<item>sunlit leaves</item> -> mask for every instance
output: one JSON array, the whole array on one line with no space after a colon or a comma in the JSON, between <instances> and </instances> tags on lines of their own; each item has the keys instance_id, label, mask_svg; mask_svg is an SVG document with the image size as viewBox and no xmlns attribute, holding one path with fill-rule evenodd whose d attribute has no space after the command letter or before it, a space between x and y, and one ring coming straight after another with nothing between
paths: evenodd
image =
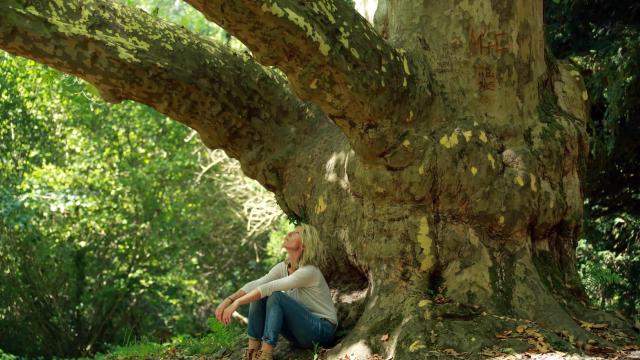
<instances>
[{"instance_id":1,"label":"sunlit leaves","mask_svg":"<svg viewBox=\"0 0 640 360\"><path fill-rule=\"evenodd\" d=\"M266 236L260 232L247 236L245 219L236 215L244 200L232 198L222 192L215 176L198 176L208 153L187 128L144 106L131 102L112 105L104 103L82 82L28 61L1 53L0 58L0 97L0 139L0 265L0 347L26 355L75 356L88 347L95 351L105 344L122 342L133 333L152 337L156 331L175 333L194 333L204 329L206 319L199 310L265 270L255 260L254 249L246 250L238 240Z\"/></svg>"}]
</instances>

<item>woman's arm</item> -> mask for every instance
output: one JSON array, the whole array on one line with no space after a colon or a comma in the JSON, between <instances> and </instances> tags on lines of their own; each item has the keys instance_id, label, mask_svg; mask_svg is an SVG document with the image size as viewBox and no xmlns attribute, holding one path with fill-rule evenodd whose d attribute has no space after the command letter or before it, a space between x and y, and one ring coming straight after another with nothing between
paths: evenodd
<instances>
[{"instance_id":1,"label":"woman's arm","mask_svg":"<svg viewBox=\"0 0 640 360\"><path fill-rule=\"evenodd\" d=\"M233 294L224 299L218 306L215 311L216 317L220 322L229 323L224 321L223 316L226 312L226 309L232 308L234 310L229 313L229 317L236 310L238 306L233 306L234 301L244 296L261 285L277 279L282 276L282 269L279 269L279 266L285 266L281 263L274 266L266 275L258 279L245 284L244 286ZM243 304L253 301L253 300L247 302L243 302Z\"/></svg>"},{"instance_id":2,"label":"woman's arm","mask_svg":"<svg viewBox=\"0 0 640 360\"><path fill-rule=\"evenodd\" d=\"M306 266L297 270L289 276L277 279L258 286L256 290L259 291L260 298L271 295L275 291L284 291L295 288L310 287L317 283L318 279L319 270L313 266Z\"/></svg>"},{"instance_id":3,"label":"woman's arm","mask_svg":"<svg viewBox=\"0 0 640 360\"><path fill-rule=\"evenodd\" d=\"M259 286L277 279L283 276L281 267L284 266L283 263L277 263L267 274L260 278L247 283L241 287L242 288L233 294L242 296L244 294L238 294L241 290L245 295ZM234 296L232 300L238 298Z\"/></svg>"},{"instance_id":4,"label":"woman's arm","mask_svg":"<svg viewBox=\"0 0 640 360\"><path fill-rule=\"evenodd\" d=\"M235 304L240 305L247 304L260 299L261 298L260 293L257 289L253 289L255 290L252 290L248 293L234 300L233 302L234 306Z\"/></svg>"},{"instance_id":5,"label":"woman's arm","mask_svg":"<svg viewBox=\"0 0 640 360\"><path fill-rule=\"evenodd\" d=\"M219 320L226 325L230 323L233 313L238 309L240 305L250 303L257 300L261 298L260 292L256 288L247 294L243 295L239 298L233 301L223 312Z\"/></svg>"},{"instance_id":6,"label":"woman's arm","mask_svg":"<svg viewBox=\"0 0 640 360\"><path fill-rule=\"evenodd\" d=\"M227 301L232 302L246 294L246 292L241 288L233 294L227 297L224 301Z\"/></svg>"}]
</instances>

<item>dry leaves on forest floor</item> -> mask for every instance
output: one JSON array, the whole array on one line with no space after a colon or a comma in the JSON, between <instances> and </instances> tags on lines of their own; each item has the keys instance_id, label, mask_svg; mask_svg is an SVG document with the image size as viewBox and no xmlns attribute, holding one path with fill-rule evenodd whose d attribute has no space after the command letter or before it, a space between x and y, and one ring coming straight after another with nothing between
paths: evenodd
<instances>
[{"instance_id":1,"label":"dry leaves on forest floor","mask_svg":"<svg viewBox=\"0 0 640 360\"><path fill-rule=\"evenodd\" d=\"M608 341L612 342L627 341L631 341L632 338L619 329L611 329L608 324L604 323L597 324L575 318L573 318L581 327L591 333Z\"/></svg>"},{"instance_id":2,"label":"dry leaves on forest floor","mask_svg":"<svg viewBox=\"0 0 640 360\"><path fill-rule=\"evenodd\" d=\"M531 347L529 350L532 353L539 353L544 354L553 351L553 347L546 342L544 336L538 331L532 328L532 321L527 324L518 325L515 330L507 329L494 335L499 339L504 339L516 337L525 338ZM589 340L586 344L576 340L567 330L556 333L562 337L572 345L583 350L590 355L596 355L617 354L621 351L626 351L637 350L637 345L631 344L626 345L620 350L604 346L598 346L596 340ZM620 330L608 328L608 324L596 324L580 320L574 318L580 325L584 329L608 341L631 340L629 336ZM485 352L491 353L491 348Z\"/></svg>"},{"instance_id":3,"label":"dry leaves on forest floor","mask_svg":"<svg viewBox=\"0 0 640 360\"><path fill-rule=\"evenodd\" d=\"M560 352L550 352L545 354L533 353L511 354L497 352L493 353L481 354L492 358L492 360L522 360L526 359L537 360L586 360L584 359L593 360L601 360L605 359L610 360L640 360L640 352L621 352L612 356L602 357L591 357L593 356L586 357L583 355L571 354Z\"/></svg>"},{"instance_id":4,"label":"dry leaves on forest floor","mask_svg":"<svg viewBox=\"0 0 640 360\"><path fill-rule=\"evenodd\" d=\"M532 328L528 325L518 325L515 330L515 333L513 330L507 329L503 331L496 334L496 338L501 339L514 338L518 337L526 339L530 346L529 351L533 353L547 353L551 351L552 347L547 343L545 341L544 335ZM485 352L490 353L495 350L489 349L483 349L483 353Z\"/></svg>"}]
</instances>

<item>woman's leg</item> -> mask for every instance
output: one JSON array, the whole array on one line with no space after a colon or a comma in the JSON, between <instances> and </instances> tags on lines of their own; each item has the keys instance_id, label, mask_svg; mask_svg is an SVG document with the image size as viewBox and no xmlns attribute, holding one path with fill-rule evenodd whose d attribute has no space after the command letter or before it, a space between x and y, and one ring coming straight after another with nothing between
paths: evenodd
<instances>
[{"instance_id":1,"label":"woman's leg","mask_svg":"<svg viewBox=\"0 0 640 360\"><path fill-rule=\"evenodd\" d=\"M306 307L284 293L279 291L271 294L268 298L266 310L267 314L265 324L263 339L263 349L266 343L272 346L276 345L278 338L282 331L283 327L286 327L285 332L289 334L295 338L295 342L299 347L312 348L314 342L323 345L327 345L333 342L334 338L335 330L334 326L328 322L319 318L310 312Z\"/></svg>"},{"instance_id":2,"label":"woman's leg","mask_svg":"<svg viewBox=\"0 0 640 360\"><path fill-rule=\"evenodd\" d=\"M264 334L264 329L265 323L266 313L267 298L262 299L251 302L249 306L248 323L248 332L249 338L255 340L260 341Z\"/></svg>"}]
</instances>

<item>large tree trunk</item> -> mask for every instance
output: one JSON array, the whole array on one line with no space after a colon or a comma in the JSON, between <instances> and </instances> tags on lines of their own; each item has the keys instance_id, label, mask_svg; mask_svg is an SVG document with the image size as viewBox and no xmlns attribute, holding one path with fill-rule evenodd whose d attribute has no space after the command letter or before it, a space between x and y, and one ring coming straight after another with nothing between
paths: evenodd
<instances>
[{"instance_id":1,"label":"large tree trunk","mask_svg":"<svg viewBox=\"0 0 640 360\"><path fill-rule=\"evenodd\" d=\"M535 345L535 332L505 341L496 339L496 333L523 325L542 333L546 342L565 350L595 345L591 335L575 320L608 321L611 326L629 329L617 318L589 310L575 270L575 248L582 221L581 175L587 150L588 97L578 73L544 52L542 1L479 0L475 1L380 1L375 18L376 32L342 0L187 1L243 41L262 65L275 65L286 73L290 86L302 101L294 97L276 74L268 74L250 59L242 59L176 28L170 40L157 34L172 26L103 0L75 1L77 8L54 1L9 1L0 7L0 32L0 47L86 78L114 100L129 98L144 102L197 129L209 146L222 148L240 160L246 173L275 193L284 212L302 218L321 229L324 250L330 261L322 267L331 283L341 290L364 284L368 290L355 327L329 355L380 353L399 359L425 358L431 350L452 349L477 353L498 343L521 351ZM62 47L38 45L47 41L63 46L70 37L80 50L65 55ZM165 50L176 48L192 57L186 61ZM78 19L82 7L91 9L92 17ZM144 31L133 25L147 23ZM122 86L132 78L135 86ZM611 344L600 337L597 344Z\"/></svg>"}]
</instances>

